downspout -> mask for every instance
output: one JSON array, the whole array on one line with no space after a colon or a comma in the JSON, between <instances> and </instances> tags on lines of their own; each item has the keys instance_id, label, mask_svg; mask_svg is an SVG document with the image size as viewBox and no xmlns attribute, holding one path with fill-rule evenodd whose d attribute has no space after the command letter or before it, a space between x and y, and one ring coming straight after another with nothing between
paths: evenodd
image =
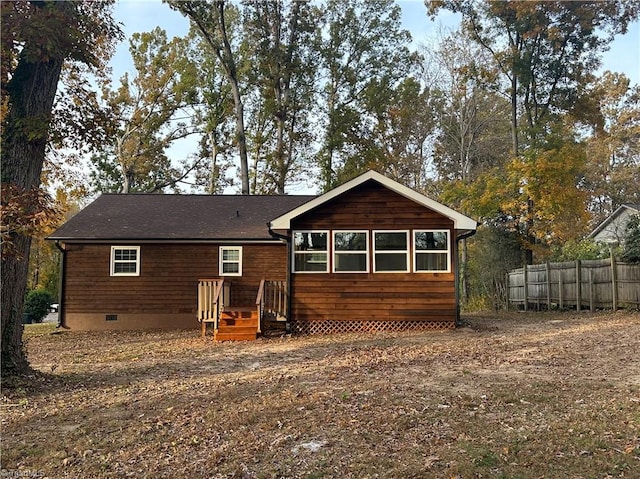
<instances>
[{"instance_id":1,"label":"downspout","mask_svg":"<svg viewBox=\"0 0 640 479\"><path fill-rule=\"evenodd\" d=\"M460 287L459 283L460 275L459 247L459 243L463 240L468 238L472 236L476 233L476 230L471 230L456 237L455 251L456 257L456 267L454 273L455 290L456 312L456 319L455 321L456 327L461 326L460 313Z\"/></svg>"},{"instance_id":2,"label":"downspout","mask_svg":"<svg viewBox=\"0 0 640 479\"><path fill-rule=\"evenodd\" d=\"M56 240L55 244L57 248L61 253L60 264L59 292L58 305L58 322L56 328L64 328L64 307L65 285L66 283L65 279L66 265L66 250L61 245L60 241Z\"/></svg>"},{"instance_id":3,"label":"downspout","mask_svg":"<svg viewBox=\"0 0 640 479\"><path fill-rule=\"evenodd\" d=\"M287 246L286 273L287 297L287 314L285 326L285 330L287 334L291 334L292 296L292 285L291 256L292 252L291 247L291 236L283 235L274 232L271 227L271 223L267 223L268 229L270 235L285 242Z\"/></svg>"}]
</instances>

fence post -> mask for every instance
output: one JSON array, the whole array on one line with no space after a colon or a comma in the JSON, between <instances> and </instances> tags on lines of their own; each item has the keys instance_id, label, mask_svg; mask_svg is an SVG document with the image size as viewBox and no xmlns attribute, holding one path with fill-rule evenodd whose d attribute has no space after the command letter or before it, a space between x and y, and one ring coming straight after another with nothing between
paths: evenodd
<instances>
[{"instance_id":1,"label":"fence post","mask_svg":"<svg viewBox=\"0 0 640 479\"><path fill-rule=\"evenodd\" d=\"M617 283L618 285L617 276L617 264L614 253L612 248L610 257L611 265L612 289L612 307L615 312L618 306L618 290Z\"/></svg>"},{"instance_id":2,"label":"fence post","mask_svg":"<svg viewBox=\"0 0 640 479\"><path fill-rule=\"evenodd\" d=\"M547 299L547 310L550 311L551 309L552 298L551 295L551 269L549 261L546 261L546 277Z\"/></svg>"},{"instance_id":3,"label":"fence post","mask_svg":"<svg viewBox=\"0 0 640 479\"><path fill-rule=\"evenodd\" d=\"M509 305L511 297L511 290L509 281L510 277L510 273L508 271L506 274L506 301L506 310L508 313L509 309Z\"/></svg>"},{"instance_id":4,"label":"fence post","mask_svg":"<svg viewBox=\"0 0 640 479\"><path fill-rule=\"evenodd\" d=\"M560 269L559 272L559 306L560 310L564 310L563 293L563 286L564 288L562 274L562 269Z\"/></svg>"},{"instance_id":5,"label":"fence post","mask_svg":"<svg viewBox=\"0 0 640 479\"><path fill-rule=\"evenodd\" d=\"M581 303L582 299L581 292L581 284L582 280L581 275L581 262L578 258L576 261L576 309L578 312L581 311Z\"/></svg>"},{"instance_id":6,"label":"fence post","mask_svg":"<svg viewBox=\"0 0 640 479\"><path fill-rule=\"evenodd\" d=\"M528 287L527 283L528 275L527 267L526 263L523 267L523 273L524 291L523 295L524 303L524 312L528 311Z\"/></svg>"},{"instance_id":7,"label":"fence post","mask_svg":"<svg viewBox=\"0 0 640 479\"><path fill-rule=\"evenodd\" d=\"M588 270L589 292L589 299L590 311L593 312L595 311L594 298L594 288L593 271L590 267Z\"/></svg>"}]
</instances>

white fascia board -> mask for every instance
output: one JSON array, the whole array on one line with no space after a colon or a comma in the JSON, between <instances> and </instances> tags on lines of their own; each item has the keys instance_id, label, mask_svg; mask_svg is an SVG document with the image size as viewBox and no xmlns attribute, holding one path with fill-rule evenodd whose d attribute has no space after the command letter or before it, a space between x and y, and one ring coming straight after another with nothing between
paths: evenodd
<instances>
[{"instance_id":1,"label":"white fascia board","mask_svg":"<svg viewBox=\"0 0 640 479\"><path fill-rule=\"evenodd\" d=\"M590 238L594 238L610 224L623 213L624 210L628 209L634 214L638 214L640 211L633 206L626 204L622 204L608 217L591 232L587 237Z\"/></svg>"},{"instance_id":2,"label":"white fascia board","mask_svg":"<svg viewBox=\"0 0 640 479\"><path fill-rule=\"evenodd\" d=\"M454 228L458 230L476 230L477 226L476 221L461 214L397 182L392 180L377 172L371 170L359 176L273 220L270 225L272 230L289 230L291 221L295 218L307 212L356 187L369 180L374 180L391 190L417 203L435 211L451 219L454 223Z\"/></svg>"}]
</instances>

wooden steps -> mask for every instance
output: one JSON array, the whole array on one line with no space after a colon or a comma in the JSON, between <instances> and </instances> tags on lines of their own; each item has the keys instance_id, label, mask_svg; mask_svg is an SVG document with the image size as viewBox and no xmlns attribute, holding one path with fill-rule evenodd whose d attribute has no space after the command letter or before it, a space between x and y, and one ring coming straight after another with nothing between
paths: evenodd
<instances>
[{"instance_id":1,"label":"wooden steps","mask_svg":"<svg viewBox=\"0 0 640 479\"><path fill-rule=\"evenodd\" d=\"M219 341L234 341L255 340L257 336L259 316L258 310L254 307L227 307L221 312L219 322L218 329L214 334L214 340Z\"/></svg>"}]
</instances>

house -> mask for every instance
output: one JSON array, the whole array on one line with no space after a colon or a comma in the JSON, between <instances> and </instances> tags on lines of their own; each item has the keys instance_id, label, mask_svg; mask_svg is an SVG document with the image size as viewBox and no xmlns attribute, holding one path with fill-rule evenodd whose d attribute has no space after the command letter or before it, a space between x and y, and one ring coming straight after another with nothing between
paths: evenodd
<instances>
[{"instance_id":1,"label":"house","mask_svg":"<svg viewBox=\"0 0 640 479\"><path fill-rule=\"evenodd\" d=\"M614 211L610 216L591 232L588 236L596 241L611 244L623 244L626 232L626 227L629 220L632 216L640 214L640 205L636 204L623 204Z\"/></svg>"},{"instance_id":2,"label":"house","mask_svg":"<svg viewBox=\"0 0 640 479\"><path fill-rule=\"evenodd\" d=\"M63 263L60 314L61 326L78 330L172 328L212 328L216 339L252 339L268 328L282 326L294 333L308 333L454 328L457 320L456 264L458 239L474 234L477 222L371 170L325 194L317 196L158 195L154 194L102 195L48 237L63 251Z\"/></svg>"}]
</instances>

